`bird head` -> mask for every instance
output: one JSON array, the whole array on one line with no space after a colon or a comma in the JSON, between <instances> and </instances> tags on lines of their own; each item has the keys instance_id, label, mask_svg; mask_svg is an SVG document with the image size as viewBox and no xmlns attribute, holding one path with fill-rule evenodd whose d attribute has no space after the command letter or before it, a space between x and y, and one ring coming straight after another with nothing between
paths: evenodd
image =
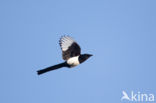
<instances>
[{"instance_id":1,"label":"bird head","mask_svg":"<svg viewBox=\"0 0 156 103\"><path fill-rule=\"evenodd\" d=\"M86 60L90 57L94 55L91 54L83 54L79 56L79 59L80 63L84 62Z\"/></svg>"}]
</instances>

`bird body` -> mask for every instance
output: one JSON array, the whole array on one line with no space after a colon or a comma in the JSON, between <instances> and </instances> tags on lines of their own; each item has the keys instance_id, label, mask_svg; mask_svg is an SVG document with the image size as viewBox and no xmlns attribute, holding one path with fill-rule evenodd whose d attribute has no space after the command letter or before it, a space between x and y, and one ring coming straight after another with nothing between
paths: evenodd
<instances>
[{"instance_id":1,"label":"bird body","mask_svg":"<svg viewBox=\"0 0 156 103\"><path fill-rule=\"evenodd\" d=\"M79 56L75 56L75 57L70 58L67 60L67 64L68 64L72 67L74 67L80 64L79 59L78 60Z\"/></svg>"},{"instance_id":2,"label":"bird body","mask_svg":"<svg viewBox=\"0 0 156 103\"><path fill-rule=\"evenodd\" d=\"M90 54L81 54L81 49L79 45L78 45L74 39L69 36L62 36L59 41L60 46L62 51L62 57L65 61L65 62L52 66L48 67L44 69L39 70L37 71L38 75L45 73L49 71L58 69L64 67L66 67L71 68L76 66L82 63L87 60L90 56L93 56Z\"/></svg>"}]
</instances>

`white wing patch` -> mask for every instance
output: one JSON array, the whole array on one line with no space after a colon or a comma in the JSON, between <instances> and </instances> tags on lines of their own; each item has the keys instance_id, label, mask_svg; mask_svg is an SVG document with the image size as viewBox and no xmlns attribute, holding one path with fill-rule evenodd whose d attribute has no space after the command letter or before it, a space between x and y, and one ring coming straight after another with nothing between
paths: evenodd
<instances>
[{"instance_id":1,"label":"white wing patch","mask_svg":"<svg viewBox=\"0 0 156 103\"><path fill-rule=\"evenodd\" d=\"M63 36L62 38L61 36L60 43L60 44L62 51L66 51L72 44L74 41L75 43L74 39L68 36Z\"/></svg>"}]
</instances>

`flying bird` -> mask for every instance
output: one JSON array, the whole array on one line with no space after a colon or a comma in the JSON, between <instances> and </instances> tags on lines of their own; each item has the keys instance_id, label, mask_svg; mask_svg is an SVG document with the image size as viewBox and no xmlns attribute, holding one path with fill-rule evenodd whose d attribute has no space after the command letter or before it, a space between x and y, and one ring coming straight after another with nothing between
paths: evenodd
<instances>
[{"instance_id":1,"label":"flying bird","mask_svg":"<svg viewBox=\"0 0 156 103\"><path fill-rule=\"evenodd\" d=\"M88 58L92 56L91 54L81 54L81 49L77 42L71 37L69 36L62 36L59 41L60 46L62 51L62 57L65 61L65 62L52 66L48 67L44 69L38 70L37 73L39 75L45 73L49 71L55 70L63 67L71 68L76 66L82 63L88 59Z\"/></svg>"}]
</instances>

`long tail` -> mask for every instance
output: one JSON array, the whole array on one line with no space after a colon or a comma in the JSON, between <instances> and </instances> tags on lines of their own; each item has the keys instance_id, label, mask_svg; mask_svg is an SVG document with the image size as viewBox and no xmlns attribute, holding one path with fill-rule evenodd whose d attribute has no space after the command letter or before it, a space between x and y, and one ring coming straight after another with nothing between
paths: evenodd
<instances>
[{"instance_id":1,"label":"long tail","mask_svg":"<svg viewBox=\"0 0 156 103\"><path fill-rule=\"evenodd\" d=\"M52 70L54 70L64 67L69 67L69 65L65 62L63 63L62 63L52 66L48 67L44 69L38 70L37 73L38 75L48 72Z\"/></svg>"}]
</instances>

